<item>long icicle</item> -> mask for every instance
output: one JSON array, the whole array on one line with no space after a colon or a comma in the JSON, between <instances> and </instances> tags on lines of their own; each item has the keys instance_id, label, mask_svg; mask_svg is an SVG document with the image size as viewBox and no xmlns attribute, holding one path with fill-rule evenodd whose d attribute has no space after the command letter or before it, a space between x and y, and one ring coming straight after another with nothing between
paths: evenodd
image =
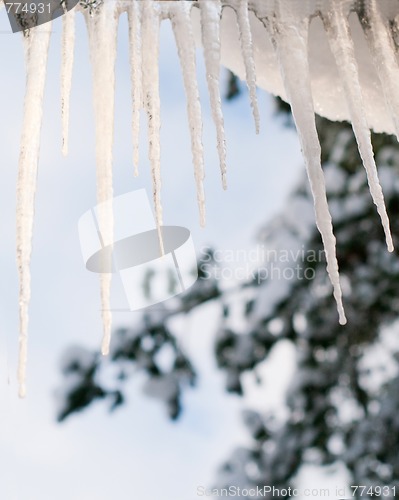
<instances>
[{"instance_id":1,"label":"long icicle","mask_svg":"<svg viewBox=\"0 0 399 500\"><path fill-rule=\"evenodd\" d=\"M197 199L200 215L200 222L201 226L205 226L205 199L203 182L204 178L204 155L202 139L202 117L200 99L196 74L196 62L195 43L190 16L191 7L190 3L180 3L171 10L171 19L179 57L180 63L182 70L187 102L187 108L191 140L191 143L195 177L197 189Z\"/></svg>"},{"instance_id":2,"label":"long icicle","mask_svg":"<svg viewBox=\"0 0 399 500\"><path fill-rule=\"evenodd\" d=\"M95 119L96 151L96 163L98 215L99 229L103 244L106 248L113 245L113 214L111 201L113 197L112 174L114 126L115 61L116 57L118 20L117 2L105 2L100 11L92 18L86 14L89 35L90 53L93 71L93 92ZM110 309L110 291L112 273L103 271L100 275L101 299L103 327L102 355L108 354L111 336L112 316ZM104 266L109 266L110 262L104 262Z\"/></svg>"},{"instance_id":3,"label":"long icicle","mask_svg":"<svg viewBox=\"0 0 399 500\"><path fill-rule=\"evenodd\" d=\"M292 19L290 22L279 25L279 29L274 25L266 24L272 37L280 64L281 72L288 100L290 102L302 149L315 205L316 223L321 235L326 254L327 269L333 288L333 292L337 305L340 324L346 324L346 319L342 301L342 292L339 277L339 270L336 255L336 240L333 232L332 221L328 206L324 176L321 164L321 149L316 128L314 108L310 80L308 60L308 20L294 23Z\"/></svg>"},{"instance_id":4,"label":"long icicle","mask_svg":"<svg viewBox=\"0 0 399 500\"><path fill-rule=\"evenodd\" d=\"M202 41L206 71L206 75L212 113L213 120L215 125L217 137L217 145L223 189L227 189L226 143L224 127L224 120L223 116L220 92L220 70L221 52L220 25L222 12L222 8L220 0L216 0L212 2L208 0L200 0L201 18Z\"/></svg>"},{"instance_id":5,"label":"long icicle","mask_svg":"<svg viewBox=\"0 0 399 500\"><path fill-rule=\"evenodd\" d=\"M147 113L148 123L149 158L151 166L151 170L156 222L161 254L164 255L164 248L162 234L162 227L163 219L161 199L161 174L160 151L160 129L161 125L160 114L159 73L159 37L160 19L156 4L150 0L144 0L140 2L142 11L142 51L143 73L143 93L144 105Z\"/></svg>"},{"instance_id":6,"label":"long icicle","mask_svg":"<svg viewBox=\"0 0 399 500\"><path fill-rule=\"evenodd\" d=\"M381 219L385 234L387 246L390 253L394 249L388 216L386 210L383 192L379 181L377 167L375 162L371 140L371 136L364 110L364 104L353 42L350 32L349 23L341 1L332 0L331 9L323 18L325 28L329 42L345 92L350 113L352 125L366 172L371 194Z\"/></svg>"},{"instance_id":7,"label":"long icicle","mask_svg":"<svg viewBox=\"0 0 399 500\"><path fill-rule=\"evenodd\" d=\"M258 107L256 77L256 71L253 50L253 46L251 28L250 24L248 0L237 0L235 3L235 8L240 36L241 48L246 74L246 80L249 92L252 109L255 123L256 132L258 135L260 128L260 115Z\"/></svg>"},{"instance_id":8,"label":"long icicle","mask_svg":"<svg viewBox=\"0 0 399 500\"><path fill-rule=\"evenodd\" d=\"M73 9L63 15L63 27L61 45L61 102L62 124L62 153L66 156L68 152L69 124L70 96L72 81L72 77L74 56L75 34L75 9Z\"/></svg>"},{"instance_id":9,"label":"long icicle","mask_svg":"<svg viewBox=\"0 0 399 500\"><path fill-rule=\"evenodd\" d=\"M51 33L51 24L46 24L31 30L25 39L26 49L26 60L27 74L21 142L17 187L17 206L16 210L17 222L16 234L17 262L19 281L19 311L20 321L18 375L19 396L23 398L26 394L26 373L28 329L28 311L31 294L31 279L30 264L32 249L32 242L34 211L40 144L40 136L42 120L43 101L49 44Z\"/></svg>"},{"instance_id":10,"label":"long icicle","mask_svg":"<svg viewBox=\"0 0 399 500\"><path fill-rule=\"evenodd\" d=\"M132 88L132 124L133 150L134 175L138 177L139 151L140 119L140 110L142 106L142 55L141 22L141 10L138 1L131 1L128 8L129 39L130 59L131 82Z\"/></svg>"},{"instance_id":11,"label":"long icicle","mask_svg":"<svg viewBox=\"0 0 399 500\"><path fill-rule=\"evenodd\" d=\"M364 2L364 10L360 13L359 18L368 42L373 60L375 66L381 83L387 107L391 114L395 127L396 134L399 140L399 89L398 85L399 79L399 67L395 52L394 43L377 4L376 0L368 0Z\"/></svg>"}]
</instances>

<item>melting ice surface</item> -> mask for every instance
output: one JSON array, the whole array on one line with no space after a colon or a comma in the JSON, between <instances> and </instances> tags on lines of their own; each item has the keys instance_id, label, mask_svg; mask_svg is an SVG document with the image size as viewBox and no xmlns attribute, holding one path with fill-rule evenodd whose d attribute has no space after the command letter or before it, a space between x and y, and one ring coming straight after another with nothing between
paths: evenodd
<instances>
[{"instance_id":1,"label":"melting ice surface","mask_svg":"<svg viewBox=\"0 0 399 500\"><path fill-rule=\"evenodd\" d=\"M327 268L337 303L340 323L346 322L342 299L334 237L320 157L320 147L315 124L315 112L334 120L351 120L368 178L371 195L382 221L389 251L393 250L389 224L370 139L370 129L399 134L399 68L398 61L399 33L399 3L395 0L196 0L165 1L151 0L104 0L87 9L84 1L79 9L86 18L93 75L93 91L96 125L97 196L99 204L112 197L112 170L116 40L119 16L128 13L132 95L132 125L134 173L138 176L138 141L140 108L146 112L148 119L149 152L156 219L162 251L162 227L159 72L158 67L160 22L169 19L172 24L185 87L200 223L205 225L204 169L201 108L196 77L195 44L202 43L211 106L216 132L222 185L227 187L226 146L219 83L220 64L226 65L247 82L256 131L260 125L256 91L258 86L280 96L291 104L314 200L316 222L326 250ZM18 371L20 395L24 397L30 291L30 260L43 98L50 31L47 24L24 34L27 78L17 192L17 257L20 286L20 350ZM75 11L70 11L63 19L61 80L62 152L67 154L69 107L75 38ZM110 293L111 275L101 275L101 290L104 330L102 353L108 353L111 332ZM111 210L104 209L98 218L103 239L112 242L113 218Z\"/></svg>"}]
</instances>

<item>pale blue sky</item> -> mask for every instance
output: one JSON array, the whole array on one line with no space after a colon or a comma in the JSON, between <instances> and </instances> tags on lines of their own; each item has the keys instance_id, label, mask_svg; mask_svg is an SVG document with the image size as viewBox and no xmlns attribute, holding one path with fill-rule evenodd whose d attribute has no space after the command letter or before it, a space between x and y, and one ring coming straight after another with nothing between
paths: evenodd
<instances>
[{"instance_id":1,"label":"pale blue sky","mask_svg":"<svg viewBox=\"0 0 399 500\"><path fill-rule=\"evenodd\" d=\"M78 14L77 47L73 81L69 156L65 160L60 153L61 141L59 91L60 18L54 23L45 103L32 263L32 299L31 303L27 400L17 399L16 372L18 320L17 276L15 261L15 191L25 78L21 35L8 33L8 21L3 9L0 16L2 75L0 82L1 133L0 240L0 394L2 409L2 424L0 428L0 498L11 500L195 500L195 486L210 483L216 467L245 436L238 411L243 403L237 398L225 395L222 374L216 371L211 354L213 329L217 312L214 307L203 308L180 325L182 342L192 354L200 375L198 389L187 392L183 417L175 424L168 421L161 405L141 396L141 376L129 386L129 403L110 417L102 403L60 425L55 423L54 389L60 384L58 361L64 349L73 342L97 348L101 338L98 278L86 271L81 257L76 222L84 212L95 204L95 159L90 69L83 18ZM252 243L257 227L284 206L285 198L303 168L295 133L285 129L273 119L271 99L264 93L259 93L263 128L259 137L255 135L250 107L245 97L224 106L228 145L229 189L225 194L221 188L213 125L210 117L202 60L199 56L200 87L204 113L204 141L206 152L207 227L199 228L182 84L174 44L169 28L166 24L162 27L161 45L162 149L164 223L190 227L197 250L209 243L224 248L248 248ZM143 187L150 191L146 137L142 134L140 178L133 177L130 119L130 78L127 63L127 24L125 18L121 22L117 69L115 148L115 195ZM134 315L115 315L115 324L127 324Z\"/></svg>"}]
</instances>

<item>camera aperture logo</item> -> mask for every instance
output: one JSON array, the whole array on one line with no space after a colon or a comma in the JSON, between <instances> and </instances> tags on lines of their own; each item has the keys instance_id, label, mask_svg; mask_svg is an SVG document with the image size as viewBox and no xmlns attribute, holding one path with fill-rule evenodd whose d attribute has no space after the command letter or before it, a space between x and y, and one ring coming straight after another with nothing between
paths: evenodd
<instances>
[{"instance_id":1,"label":"camera aperture logo","mask_svg":"<svg viewBox=\"0 0 399 500\"><path fill-rule=\"evenodd\" d=\"M96 273L113 273L119 276L126 300L130 311L139 310L164 301L185 291L195 283L198 277L198 270L195 250L190 232L187 228L180 226L161 226L164 250L164 255L161 254L158 233L146 191L142 189L113 198L106 203L111 203L114 216L114 228L113 241L105 241L99 229L99 212L105 206L99 205L89 210L80 218L78 226L81 249L86 267L90 271Z\"/></svg>"}]
</instances>

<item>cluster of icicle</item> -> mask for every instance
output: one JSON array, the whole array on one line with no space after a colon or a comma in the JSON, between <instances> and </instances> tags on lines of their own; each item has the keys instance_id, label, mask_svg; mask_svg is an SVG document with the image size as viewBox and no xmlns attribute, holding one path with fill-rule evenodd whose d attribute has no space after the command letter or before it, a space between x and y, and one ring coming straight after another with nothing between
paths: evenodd
<instances>
[{"instance_id":1,"label":"cluster of icicle","mask_svg":"<svg viewBox=\"0 0 399 500\"><path fill-rule=\"evenodd\" d=\"M242 55L256 128L260 129L256 90L256 76L249 11L253 12L264 25L276 52L287 97L291 105L299 135L315 203L316 221L326 250L327 266L338 308L340 324L346 323L342 299L332 222L328 206L320 157L320 146L316 129L308 60L308 35L311 16L304 13L302 0L208 0L187 1L128 0L104 0L103 4L93 10L78 7L63 16L61 89L63 134L62 151L67 154L69 109L75 38L75 10L82 11L86 19L90 43L90 55L93 69L98 200L99 204L113 197L112 172L115 66L119 15L126 12L128 17L132 92L132 124L134 173L138 176L139 113L143 108L148 116L149 156L151 168L156 219L162 248L162 228L159 71L158 63L160 22L165 19L171 20L185 86L200 223L205 225L204 168L201 108L196 74L195 39L190 18L192 9L198 9L201 17L202 42L210 100L216 131L222 183L226 188L226 149L219 83L221 52L220 30L222 10L228 5L235 11L240 37ZM353 44L348 21L349 12L360 5L362 9L358 14L380 76L387 103L392 113L399 135L399 72L393 40L393 33L382 17L377 0L352 1L322 0L313 14L321 17L339 70L360 152L367 172L371 193L381 218L389 251L393 250L388 220L373 154L369 128L362 112L362 94ZM43 97L51 26L44 24L24 35L26 54L27 82L18 179L17 234L17 256L20 285L20 321L19 394L24 397L27 346L28 310L30 295L30 259ZM102 352L106 354L109 348L111 325L110 302L110 274L102 274L101 279L101 295L104 330ZM105 241L112 242L113 215L105 209L99 215L100 231Z\"/></svg>"}]
</instances>

